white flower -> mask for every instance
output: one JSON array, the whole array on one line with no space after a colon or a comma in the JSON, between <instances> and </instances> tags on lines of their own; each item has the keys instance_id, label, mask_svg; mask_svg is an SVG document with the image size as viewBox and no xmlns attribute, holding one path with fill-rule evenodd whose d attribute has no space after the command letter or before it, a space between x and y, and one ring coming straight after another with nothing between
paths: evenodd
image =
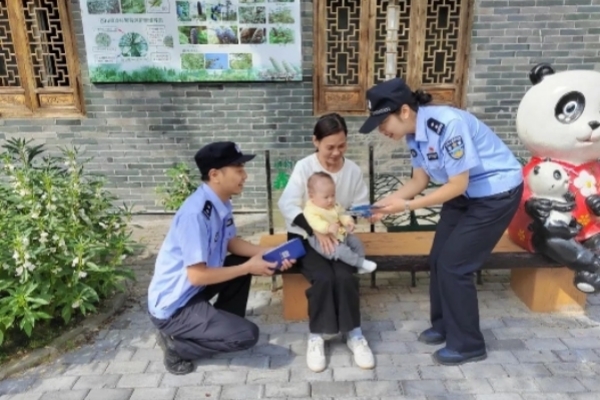
<instances>
[{"instance_id":1,"label":"white flower","mask_svg":"<svg viewBox=\"0 0 600 400\"><path fill-rule=\"evenodd\" d=\"M53 204L51 204L47 206L48 211L52 211L51 212L56 210L57 207Z\"/></svg>"},{"instance_id":2,"label":"white flower","mask_svg":"<svg viewBox=\"0 0 600 400\"><path fill-rule=\"evenodd\" d=\"M80 271L79 274L79 278L85 278L87 275L87 273L83 271Z\"/></svg>"},{"instance_id":3,"label":"white flower","mask_svg":"<svg viewBox=\"0 0 600 400\"><path fill-rule=\"evenodd\" d=\"M41 244L45 244L47 241L48 233L44 232L41 232L39 241Z\"/></svg>"},{"instance_id":4,"label":"white flower","mask_svg":"<svg viewBox=\"0 0 600 400\"><path fill-rule=\"evenodd\" d=\"M72 262L72 266L74 267L78 265L79 263L79 258L77 257L75 257Z\"/></svg>"},{"instance_id":5,"label":"white flower","mask_svg":"<svg viewBox=\"0 0 600 400\"><path fill-rule=\"evenodd\" d=\"M17 268L16 269L16 276L21 276L24 270L22 266Z\"/></svg>"},{"instance_id":6,"label":"white flower","mask_svg":"<svg viewBox=\"0 0 600 400\"><path fill-rule=\"evenodd\" d=\"M54 234L52 238L53 241L56 242L60 239L59 238L57 234Z\"/></svg>"},{"instance_id":7,"label":"white flower","mask_svg":"<svg viewBox=\"0 0 600 400\"><path fill-rule=\"evenodd\" d=\"M26 268L30 271L32 271L36 268L35 267L33 264L28 261L26 263L25 261L24 268Z\"/></svg>"},{"instance_id":8,"label":"white flower","mask_svg":"<svg viewBox=\"0 0 600 400\"><path fill-rule=\"evenodd\" d=\"M3 267L4 270L8 270L9 269L9 265L8 264L4 264Z\"/></svg>"},{"instance_id":9,"label":"white flower","mask_svg":"<svg viewBox=\"0 0 600 400\"><path fill-rule=\"evenodd\" d=\"M15 250L12 257L15 260L19 260L20 256L17 250Z\"/></svg>"},{"instance_id":10,"label":"white flower","mask_svg":"<svg viewBox=\"0 0 600 400\"><path fill-rule=\"evenodd\" d=\"M80 306L80 301L79 300L75 301L72 305L72 308L79 308Z\"/></svg>"},{"instance_id":11,"label":"white flower","mask_svg":"<svg viewBox=\"0 0 600 400\"><path fill-rule=\"evenodd\" d=\"M597 193L596 182L595 177L586 171L582 171L575 179L573 183L575 187L579 189L581 194L585 197L592 195Z\"/></svg>"},{"instance_id":12,"label":"white flower","mask_svg":"<svg viewBox=\"0 0 600 400\"><path fill-rule=\"evenodd\" d=\"M34 219L38 219L39 217L39 213L36 211L35 211L31 214L31 218Z\"/></svg>"},{"instance_id":13,"label":"white flower","mask_svg":"<svg viewBox=\"0 0 600 400\"><path fill-rule=\"evenodd\" d=\"M107 225L102 222L99 222L100 227L103 227L101 228L106 229L107 227Z\"/></svg>"}]
</instances>

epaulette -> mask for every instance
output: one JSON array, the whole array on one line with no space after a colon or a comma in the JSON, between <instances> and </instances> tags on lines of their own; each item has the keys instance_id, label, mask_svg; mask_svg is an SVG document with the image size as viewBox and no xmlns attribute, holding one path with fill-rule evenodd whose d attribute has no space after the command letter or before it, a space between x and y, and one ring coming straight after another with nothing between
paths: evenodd
<instances>
[{"instance_id":1,"label":"epaulette","mask_svg":"<svg viewBox=\"0 0 600 400\"><path fill-rule=\"evenodd\" d=\"M207 200L204 205L202 212L206 219L210 219L212 212L213 208L213 204L209 201Z\"/></svg>"},{"instance_id":2,"label":"epaulette","mask_svg":"<svg viewBox=\"0 0 600 400\"><path fill-rule=\"evenodd\" d=\"M433 118L429 118L427 121L427 127L437 134L438 135L442 135L444 131L446 125Z\"/></svg>"}]
</instances>

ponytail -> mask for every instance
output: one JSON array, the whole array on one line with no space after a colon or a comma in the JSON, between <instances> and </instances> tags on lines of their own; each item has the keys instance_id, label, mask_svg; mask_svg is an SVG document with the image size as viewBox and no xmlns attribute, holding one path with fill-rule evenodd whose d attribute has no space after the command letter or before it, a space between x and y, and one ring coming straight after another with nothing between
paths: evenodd
<instances>
[{"instance_id":1,"label":"ponytail","mask_svg":"<svg viewBox=\"0 0 600 400\"><path fill-rule=\"evenodd\" d=\"M414 92L413 93L413 97L417 106L425 105L431 102L432 100L432 96L424 91L420 89Z\"/></svg>"}]
</instances>

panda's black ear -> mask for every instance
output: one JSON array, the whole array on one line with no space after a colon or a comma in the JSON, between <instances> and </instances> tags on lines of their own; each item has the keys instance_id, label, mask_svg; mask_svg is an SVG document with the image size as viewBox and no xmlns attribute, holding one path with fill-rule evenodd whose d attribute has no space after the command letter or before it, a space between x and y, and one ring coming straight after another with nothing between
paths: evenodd
<instances>
[{"instance_id":1,"label":"panda's black ear","mask_svg":"<svg viewBox=\"0 0 600 400\"><path fill-rule=\"evenodd\" d=\"M546 75L550 75L556 73L549 64L545 63L541 63L533 67L529 73L529 78L532 84L535 85L541 82Z\"/></svg>"},{"instance_id":2,"label":"panda's black ear","mask_svg":"<svg viewBox=\"0 0 600 400\"><path fill-rule=\"evenodd\" d=\"M547 157L543 159L545 160L543 161L550 162L551 160L551 158Z\"/></svg>"},{"instance_id":3,"label":"panda's black ear","mask_svg":"<svg viewBox=\"0 0 600 400\"><path fill-rule=\"evenodd\" d=\"M538 174L540 170L540 166L538 165L534 167L533 171L534 175L537 175Z\"/></svg>"}]
</instances>

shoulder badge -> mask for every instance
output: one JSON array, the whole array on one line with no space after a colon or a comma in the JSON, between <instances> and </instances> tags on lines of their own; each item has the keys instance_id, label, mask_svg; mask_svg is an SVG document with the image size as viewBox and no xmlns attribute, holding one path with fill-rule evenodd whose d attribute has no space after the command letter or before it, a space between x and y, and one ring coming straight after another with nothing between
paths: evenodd
<instances>
[{"instance_id":1,"label":"shoulder badge","mask_svg":"<svg viewBox=\"0 0 600 400\"><path fill-rule=\"evenodd\" d=\"M228 227L234 224L234 222L233 218L229 218L226 223L226 227Z\"/></svg>"},{"instance_id":2,"label":"shoulder badge","mask_svg":"<svg viewBox=\"0 0 600 400\"><path fill-rule=\"evenodd\" d=\"M212 212L213 208L213 204L209 201L207 200L204 205L202 212L206 219L210 219Z\"/></svg>"},{"instance_id":3,"label":"shoulder badge","mask_svg":"<svg viewBox=\"0 0 600 400\"><path fill-rule=\"evenodd\" d=\"M464 156L464 152L465 148L464 143L462 136L456 136L447 140L444 144L444 148L450 157L455 160L459 160Z\"/></svg>"},{"instance_id":4,"label":"shoulder badge","mask_svg":"<svg viewBox=\"0 0 600 400\"><path fill-rule=\"evenodd\" d=\"M427 127L431 130L438 135L442 135L444 131L446 125L433 118L429 118L427 121Z\"/></svg>"},{"instance_id":5,"label":"shoulder badge","mask_svg":"<svg viewBox=\"0 0 600 400\"><path fill-rule=\"evenodd\" d=\"M417 153L415 149L411 149L410 152L411 156L413 157L417 157Z\"/></svg>"}]
</instances>

